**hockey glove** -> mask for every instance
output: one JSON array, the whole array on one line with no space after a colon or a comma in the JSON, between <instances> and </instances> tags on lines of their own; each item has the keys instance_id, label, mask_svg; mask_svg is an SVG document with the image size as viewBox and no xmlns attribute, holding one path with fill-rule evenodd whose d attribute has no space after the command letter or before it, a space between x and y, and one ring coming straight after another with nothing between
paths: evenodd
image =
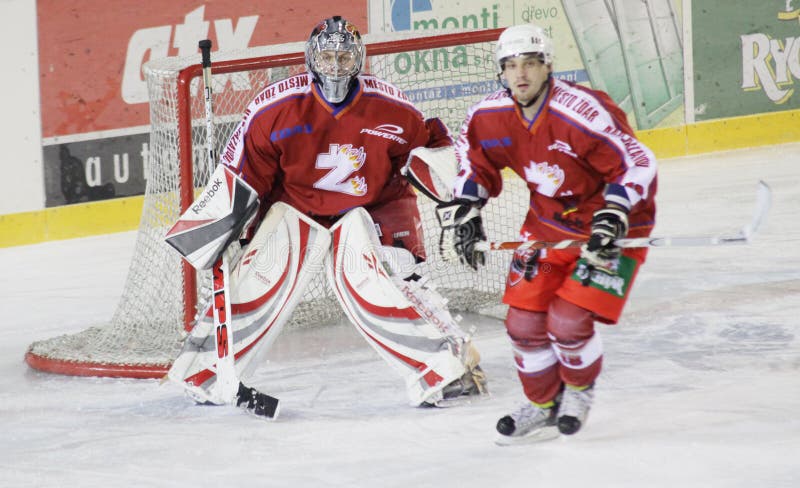
<instances>
[{"instance_id":1,"label":"hockey glove","mask_svg":"<svg viewBox=\"0 0 800 488\"><path fill-rule=\"evenodd\" d=\"M591 235L587 243L581 247L581 256L591 268L613 269L621 253L621 249L615 244L615 240L623 237L627 234L628 228L627 211L612 204L594 212L591 227Z\"/></svg>"},{"instance_id":2,"label":"hockey glove","mask_svg":"<svg viewBox=\"0 0 800 488\"><path fill-rule=\"evenodd\" d=\"M439 205L436 210L442 233L440 239L440 251L445 259L450 259L457 255L462 263L466 263L477 271L478 265L485 265L485 252L475 250L475 243L487 240L483 227L480 212L480 202L475 202L465 199L457 199L446 204ZM447 236L452 232L452 238Z\"/></svg>"}]
</instances>

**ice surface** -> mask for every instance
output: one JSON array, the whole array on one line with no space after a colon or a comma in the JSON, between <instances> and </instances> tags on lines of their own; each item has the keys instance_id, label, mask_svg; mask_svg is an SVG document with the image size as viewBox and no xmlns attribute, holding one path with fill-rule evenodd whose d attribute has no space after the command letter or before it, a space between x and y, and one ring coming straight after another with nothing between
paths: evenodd
<instances>
[{"instance_id":1,"label":"ice surface","mask_svg":"<svg viewBox=\"0 0 800 488\"><path fill-rule=\"evenodd\" d=\"M417 409L407 406L401 382L348 324L285 332L276 343L269 363L260 369L256 384L283 401L280 420L265 422L232 407L196 407L176 386L151 380L120 380L65 377L32 371L22 360L29 343L104 322L111 316L123 284L134 241L134 232L0 249L0 308L4 316L0 361L0 487L202 486L277 487L634 487L800 487L800 144L794 144L662 161L660 173L658 235L690 235L737 231L750 217L759 178L771 185L775 203L755 243L747 246L652 249L620 325L599 327L605 346L605 366L588 423L578 435L540 444L499 448L492 443L495 421L523 400L501 321L470 316L465 321L478 324L477 340L493 393L487 400L451 409Z\"/></svg>"}]
</instances>

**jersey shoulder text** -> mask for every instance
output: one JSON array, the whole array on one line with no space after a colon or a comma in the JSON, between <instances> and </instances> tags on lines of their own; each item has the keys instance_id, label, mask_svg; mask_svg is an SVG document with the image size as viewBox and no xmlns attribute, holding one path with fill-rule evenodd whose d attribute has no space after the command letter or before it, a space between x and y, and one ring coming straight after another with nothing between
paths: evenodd
<instances>
[{"instance_id":1,"label":"jersey shoulder text","mask_svg":"<svg viewBox=\"0 0 800 488\"><path fill-rule=\"evenodd\" d=\"M553 93L550 101L549 108L567 118L577 125L598 133L603 132L608 128L616 125L611 114L591 90L556 79L553 85Z\"/></svg>"},{"instance_id":2,"label":"jersey shoulder text","mask_svg":"<svg viewBox=\"0 0 800 488\"><path fill-rule=\"evenodd\" d=\"M301 97L310 95L311 87L311 76L307 74L300 74L270 84L252 99L242 116L243 118L231 135L226 146L220 155L220 162L236 168L240 166L243 149L242 145L244 136L249 130L257 116L268 113L273 108L292 97Z\"/></svg>"},{"instance_id":3,"label":"jersey shoulder text","mask_svg":"<svg viewBox=\"0 0 800 488\"><path fill-rule=\"evenodd\" d=\"M473 105L468 111L469 116L477 112L487 110L492 110L513 109L514 105L514 101L506 89L500 89L488 95Z\"/></svg>"},{"instance_id":4,"label":"jersey shoulder text","mask_svg":"<svg viewBox=\"0 0 800 488\"><path fill-rule=\"evenodd\" d=\"M255 112L293 96L310 93L311 85L311 75L304 73L271 83L258 94L251 102L248 107L247 111L251 112Z\"/></svg>"},{"instance_id":5,"label":"jersey shoulder text","mask_svg":"<svg viewBox=\"0 0 800 488\"><path fill-rule=\"evenodd\" d=\"M364 95L387 99L388 100L408 107L414 111L419 112L405 93L396 86L389 82L376 77L372 75L360 75L359 78Z\"/></svg>"},{"instance_id":6,"label":"jersey shoulder text","mask_svg":"<svg viewBox=\"0 0 800 488\"><path fill-rule=\"evenodd\" d=\"M491 93L470 107L467 112L461 131L459 138L462 144L466 144L466 133L480 117L481 114L489 114L495 112L505 111L514 109L514 101L506 89L502 89ZM491 121L486 122L491 125Z\"/></svg>"}]
</instances>

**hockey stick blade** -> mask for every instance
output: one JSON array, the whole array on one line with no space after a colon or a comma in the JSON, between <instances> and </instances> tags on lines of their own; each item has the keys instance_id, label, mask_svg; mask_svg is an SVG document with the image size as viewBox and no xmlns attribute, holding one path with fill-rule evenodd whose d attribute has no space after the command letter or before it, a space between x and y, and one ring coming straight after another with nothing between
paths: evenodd
<instances>
[{"instance_id":1,"label":"hockey stick blade","mask_svg":"<svg viewBox=\"0 0 800 488\"><path fill-rule=\"evenodd\" d=\"M258 391L254 388L249 387L240 382L238 386L238 391L236 397L236 405L259 417L269 420L273 420L277 419L280 409L280 404L279 399Z\"/></svg>"},{"instance_id":2,"label":"hockey stick blade","mask_svg":"<svg viewBox=\"0 0 800 488\"><path fill-rule=\"evenodd\" d=\"M757 192L756 206L754 210L754 214L750 224L744 227L741 232L747 241L749 243L763 224L772 205L772 193L770 187L763 181L759 181Z\"/></svg>"},{"instance_id":3,"label":"hockey stick blade","mask_svg":"<svg viewBox=\"0 0 800 488\"><path fill-rule=\"evenodd\" d=\"M759 180L756 197L756 202L752 220L735 235L656 237L628 238L619 239L615 241L616 245L622 248L670 247L688 247L745 244L749 244L764 222L771 206L772 197L770 187L764 182ZM517 241L495 242L478 242L474 247L478 251L541 249L557 249L578 248L585 244L586 240L564 240L562 241Z\"/></svg>"}]
</instances>

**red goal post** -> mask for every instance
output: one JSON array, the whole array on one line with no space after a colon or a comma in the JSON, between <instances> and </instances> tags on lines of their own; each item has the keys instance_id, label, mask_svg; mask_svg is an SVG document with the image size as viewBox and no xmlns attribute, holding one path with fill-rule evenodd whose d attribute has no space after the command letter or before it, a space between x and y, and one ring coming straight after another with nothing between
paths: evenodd
<instances>
[{"instance_id":1,"label":"red goal post","mask_svg":"<svg viewBox=\"0 0 800 488\"><path fill-rule=\"evenodd\" d=\"M145 169L146 186L142 217L128 275L118 306L110 322L76 333L33 343L25 359L34 369L72 375L152 378L164 375L208 293L208 277L197 273L163 242L164 233L195 198L195 192L204 186L210 174L205 158L205 124L199 53L190 57L153 60L145 66L150 104L151 126L149 157ZM365 70L400 87L427 117L440 117L455 135L469 107L488 93L498 89L493 49L501 29L420 36L418 32L365 37L367 57ZM212 53L214 120L218 150L223 146L248 103L268 84L304 70L303 42L232 53ZM438 251L439 231L431 203L419 198L429 259L424 268L456 310L497 314L509 256L504 253L490 253L488 265L476 273L465 266L441 260ZM509 178L502 198L494 200L484 211L487 232L493 239L514 240L527 206L527 193L519 179ZM322 274L312 283L294 314L291 326L326 323L342 317L338 305Z\"/></svg>"}]
</instances>

